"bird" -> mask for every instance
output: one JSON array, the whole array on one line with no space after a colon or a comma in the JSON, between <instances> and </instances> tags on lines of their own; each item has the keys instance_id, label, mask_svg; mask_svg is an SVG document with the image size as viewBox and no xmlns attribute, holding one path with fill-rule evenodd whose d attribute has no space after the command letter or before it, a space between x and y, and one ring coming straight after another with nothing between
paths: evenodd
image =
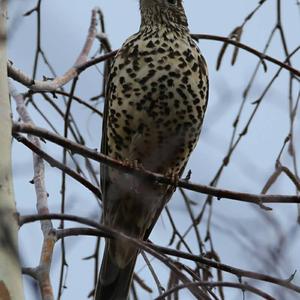
<instances>
[{"instance_id":1,"label":"bird","mask_svg":"<svg viewBox=\"0 0 300 300\"><path fill-rule=\"evenodd\" d=\"M113 59L107 81L102 129L101 150L103 154L137 168L141 168L164 175L175 180L181 176L191 153L195 147L199 137L208 101L209 84L207 64L197 45L191 36L182 0L139 0L141 23L139 31L126 40ZM147 240L164 207L175 191L174 185L161 184L102 164L100 169L104 225L136 239ZM94 300L127 300L135 266L139 250L125 239L107 239L94 295Z\"/></svg>"}]
</instances>

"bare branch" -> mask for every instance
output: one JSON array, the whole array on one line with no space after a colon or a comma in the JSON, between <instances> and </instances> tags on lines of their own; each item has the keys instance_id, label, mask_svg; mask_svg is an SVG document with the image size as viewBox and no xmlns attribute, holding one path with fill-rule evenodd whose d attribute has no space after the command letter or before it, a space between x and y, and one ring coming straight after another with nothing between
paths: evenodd
<instances>
[{"instance_id":1,"label":"bare branch","mask_svg":"<svg viewBox=\"0 0 300 300\"><path fill-rule=\"evenodd\" d=\"M41 227L44 239L41 253L39 266L37 268L37 276L41 292L43 299L54 299L51 280L50 279L50 269L55 241L50 231L54 228L50 219L41 221ZM40 156L33 154L34 176L34 184L36 192L37 210L39 214L49 214L48 201L48 196L45 184L45 176L44 163ZM17 106L17 110L22 120L33 126L34 124L29 114L25 105L23 96L17 92L10 81L10 94L15 100ZM37 148L41 148L40 142L38 138L28 134L29 139Z\"/></svg>"},{"instance_id":2,"label":"bare branch","mask_svg":"<svg viewBox=\"0 0 300 300\"><path fill-rule=\"evenodd\" d=\"M278 60L265 54L254 49L244 44L226 37L204 34L192 34L193 38L197 39L201 39L219 41L224 42L228 44L231 44L242 49L255 55L261 59L259 60L264 60L269 61L281 67L282 68L287 70L292 73L296 76L300 77L300 70L298 70L285 63Z\"/></svg>"},{"instance_id":3,"label":"bare branch","mask_svg":"<svg viewBox=\"0 0 300 300\"><path fill-rule=\"evenodd\" d=\"M158 297L155 298L155 300L162 300L169 296L175 292L179 291L179 290L187 288L192 285L199 286L212 287L210 288L217 287L229 287L242 290L243 291L248 291L259 296L264 299L271 300L277 300L268 294L254 287L247 284L238 283L230 282L225 282L221 281L223 282L195 282L187 284L179 285L167 291Z\"/></svg>"},{"instance_id":4,"label":"bare branch","mask_svg":"<svg viewBox=\"0 0 300 300\"><path fill-rule=\"evenodd\" d=\"M282 195L260 195L238 192L214 188L214 187L191 183L184 180L179 180L178 183L174 183L172 179L156 173L140 169L134 169L129 166L126 163L118 161L79 144L73 142L58 135L41 128L35 127L30 124L13 123L13 132L18 133L22 132L34 135L45 139L55 143L68 149L75 153L77 153L85 156L125 172L142 176L150 180L165 184L174 185L190 190L214 196L220 199L224 198L257 204L263 208L267 208L262 203L300 203L300 197L296 196Z\"/></svg>"},{"instance_id":5,"label":"bare branch","mask_svg":"<svg viewBox=\"0 0 300 300\"><path fill-rule=\"evenodd\" d=\"M64 214L51 214L47 215L24 215L19 217L19 222L20 226L29 223L40 220L47 219L69 220L93 227L94 228L70 228L56 231L55 234L57 239L68 236L84 235L99 236L109 238L122 238L126 239L163 262L165 262L165 259L152 253L160 253L182 258L202 263L203 264L235 275L239 278L245 277L268 282L279 285L296 292L300 294L300 287L291 283L291 278L286 279L286 280L273 277L265 274L244 270L210 260L198 255L195 255L164 247L153 244L153 243L141 241L128 236L115 230L88 219L74 215Z\"/></svg>"}]
</instances>

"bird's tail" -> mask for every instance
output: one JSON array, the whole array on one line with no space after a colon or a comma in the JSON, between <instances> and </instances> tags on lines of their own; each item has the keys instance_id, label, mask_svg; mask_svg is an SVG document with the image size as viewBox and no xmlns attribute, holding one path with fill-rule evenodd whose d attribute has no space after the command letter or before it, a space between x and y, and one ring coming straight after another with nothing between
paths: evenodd
<instances>
[{"instance_id":1,"label":"bird's tail","mask_svg":"<svg viewBox=\"0 0 300 300\"><path fill-rule=\"evenodd\" d=\"M137 256L137 250L134 254L127 265L123 268L117 265L110 253L110 242L107 241L105 247L104 253L99 276L98 277L98 281L96 286L95 295L95 300L127 300L130 286L131 284L134 268ZM123 250L119 249L121 251Z\"/></svg>"}]
</instances>

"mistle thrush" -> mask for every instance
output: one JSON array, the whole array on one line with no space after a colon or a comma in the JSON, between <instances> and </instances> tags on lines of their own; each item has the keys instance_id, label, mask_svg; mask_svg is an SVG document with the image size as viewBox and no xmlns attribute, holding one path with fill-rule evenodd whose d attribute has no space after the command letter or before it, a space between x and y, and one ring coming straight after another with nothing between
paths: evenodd
<instances>
[{"instance_id":1,"label":"mistle thrush","mask_svg":"<svg viewBox=\"0 0 300 300\"><path fill-rule=\"evenodd\" d=\"M189 157L197 142L199 136L208 98L208 75L205 60L190 35L182 0L140 0L141 24L139 31L127 39L116 55L112 64L107 86L105 111L103 121L102 152L117 160L140 164L144 169L170 176L181 176ZM170 198L175 190L173 187L152 182L102 165L101 174L103 201L104 224L121 232L138 239L147 239L165 204ZM107 240L95 295L95 300L126 300L131 282L138 251L125 240Z\"/></svg>"}]
</instances>

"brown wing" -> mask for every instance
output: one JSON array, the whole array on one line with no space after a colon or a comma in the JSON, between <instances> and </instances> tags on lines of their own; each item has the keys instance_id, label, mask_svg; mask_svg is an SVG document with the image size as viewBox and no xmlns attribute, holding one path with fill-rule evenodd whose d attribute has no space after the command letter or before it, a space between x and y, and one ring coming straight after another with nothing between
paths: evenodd
<instances>
[{"instance_id":1,"label":"brown wing","mask_svg":"<svg viewBox=\"0 0 300 300\"><path fill-rule=\"evenodd\" d=\"M108 106L109 96L108 98L109 92L109 88L111 79L110 70L113 64L113 59L107 60L108 76L105 88L105 95L103 112L102 127L101 148L101 153L105 155L109 154L108 153L107 148L107 128L108 116L108 112L109 104ZM106 192L106 187L107 181L108 179L106 175L107 171L107 167L105 164L101 164L100 167L100 183L102 194L102 201L104 201Z\"/></svg>"},{"instance_id":2,"label":"brown wing","mask_svg":"<svg viewBox=\"0 0 300 300\"><path fill-rule=\"evenodd\" d=\"M153 219L153 221L145 233L144 240L147 240L150 235L152 230L161 214L165 206L171 198L177 187L169 186L167 190L160 203L161 204L155 215ZM179 175L179 179L180 178L185 168L185 165L181 170Z\"/></svg>"}]
</instances>

